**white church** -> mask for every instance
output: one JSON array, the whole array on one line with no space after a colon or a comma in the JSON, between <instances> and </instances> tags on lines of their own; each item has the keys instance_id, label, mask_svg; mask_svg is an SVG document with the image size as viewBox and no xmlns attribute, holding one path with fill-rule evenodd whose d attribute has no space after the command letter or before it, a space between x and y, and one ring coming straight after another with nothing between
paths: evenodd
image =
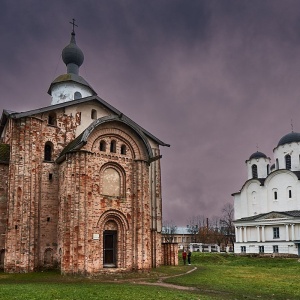
<instances>
[{"instance_id":1,"label":"white church","mask_svg":"<svg viewBox=\"0 0 300 300\"><path fill-rule=\"evenodd\" d=\"M281 138L273 151L274 155L275 164L271 165L271 159L263 153L259 152L253 153L246 162L248 178L242 187L240 191L233 194L234 198L235 222L234 220L236 239L234 250L235 253L250 253L280 255L296 255L300 256L300 153L300 133L292 132Z\"/></svg>"}]
</instances>

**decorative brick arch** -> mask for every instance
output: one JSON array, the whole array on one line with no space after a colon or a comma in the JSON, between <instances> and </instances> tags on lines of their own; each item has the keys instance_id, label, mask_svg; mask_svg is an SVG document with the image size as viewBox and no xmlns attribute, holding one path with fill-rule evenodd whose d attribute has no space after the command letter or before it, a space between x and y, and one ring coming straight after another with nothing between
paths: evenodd
<instances>
[{"instance_id":1,"label":"decorative brick arch","mask_svg":"<svg viewBox=\"0 0 300 300\"><path fill-rule=\"evenodd\" d=\"M107 145L109 145L109 142L114 139L121 143L126 145L128 150L128 155L135 159L146 159L146 154L143 148L142 150L142 145L138 145L136 141L132 138L130 134L125 131L118 128L96 128L91 134L88 139L87 143L84 148L89 151L94 152L98 152L100 143L101 140L105 141ZM107 146L107 151L109 151L109 147Z\"/></svg>"},{"instance_id":2,"label":"decorative brick arch","mask_svg":"<svg viewBox=\"0 0 300 300\"><path fill-rule=\"evenodd\" d=\"M103 126L105 127L106 124L112 124L112 123L116 124L114 126L108 125L109 127L110 128L106 128L107 132L107 133L111 133L114 128L126 128L126 127L131 130L130 131L135 133L137 140L139 140L143 146L145 154L147 158L148 159L153 157L152 149L148 140L144 133L141 130L135 123L131 121L127 118L120 118L117 116L108 116L97 119L82 133L81 139L81 142L87 142L87 144L91 134L92 136L95 130L96 132L98 128ZM126 133L126 135L130 136L133 134L131 133ZM138 159L142 159L140 158L138 157Z\"/></svg>"},{"instance_id":3,"label":"decorative brick arch","mask_svg":"<svg viewBox=\"0 0 300 300\"><path fill-rule=\"evenodd\" d=\"M104 230L104 228L103 224L108 221L111 220L112 220L116 221L117 225L123 228L125 232L129 230L129 225L127 220L124 214L121 212L117 210L108 210L101 215L97 223L97 227L101 230Z\"/></svg>"}]
</instances>

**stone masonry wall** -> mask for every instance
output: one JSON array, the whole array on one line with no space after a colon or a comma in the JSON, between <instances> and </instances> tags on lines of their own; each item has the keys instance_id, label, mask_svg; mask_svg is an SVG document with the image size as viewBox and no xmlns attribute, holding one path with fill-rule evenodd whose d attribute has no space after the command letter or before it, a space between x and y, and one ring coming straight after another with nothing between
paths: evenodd
<instances>
[{"instance_id":1,"label":"stone masonry wall","mask_svg":"<svg viewBox=\"0 0 300 300\"><path fill-rule=\"evenodd\" d=\"M9 168L8 164L4 164L0 163L0 251L1 257L0 264L0 268L3 268L3 261L5 253L5 236L7 224L7 198L8 176L8 172Z\"/></svg>"},{"instance_id":2,"label":"stone masonry wall","mask_svg":"<svg viewBox=\"0 0 300 300\"><path fill-rule=\"evenodd\" d=\"M54 265L58 258L57 249L58 196L58 166L53 162L62 150L71 140L75 138L75 131L76 127L80 121L77 116L66 116L63 110L56 110L56 125L48 125L48 114L42 114L30 117L14 120L11 126L10 138L11 144L11 158L9 170L8 215L8 224L6 238L5 272L28 272L45 265ZM52 156L51 161L44 161L44 147L47 142L51 142L53 146Z\"/></svg>"}]
</instances>

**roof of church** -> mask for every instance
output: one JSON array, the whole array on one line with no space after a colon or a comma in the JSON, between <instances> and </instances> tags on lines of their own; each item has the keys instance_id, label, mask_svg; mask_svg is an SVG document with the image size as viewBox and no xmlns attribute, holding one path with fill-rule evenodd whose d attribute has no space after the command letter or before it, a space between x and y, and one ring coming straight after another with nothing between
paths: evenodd
<instances>
[{"instance_id":1,"label":"roof of church","mask_svg":"<svg viewBox=\"0 0 300 300\"><path fill-rule=\"evenodd\" d=\"M285 215L289 217L300 217L300 210L295 210L291 211L273 211L266 213L264 213L248 217L246 217L235 220L235 222L240 221L253 221L257 219L261 218L270 214L280 214Z\"/></svg>"},{"instance_id":2,"label":"roof of church","mask_svg":"<svg viewBox=\"0 0 300 300\"><path fill-rule=\"evenodd\" d=\"M0 136L4 127L4 123L6 123L7 118L19 119L20 118L29 116L58 109L87 102L91 101L95 101L101 104L118 116L122 116L122 120L128 122L131 126L139 130L144 134L152 139L160 145L169 147L170 145L163 142L159 139L143 128L126 116L114 107L101 98L97 96L92 96L83 98L53 105L37 109L19 113L6 110L4 110L0 120ZM77 137L76 141L79 138Z\"/></svg>"},{"instance_id":3,"label":"roof of church","mask_svg":"<svg viewBox=\"0 0 300 300\"><path fill-rule=\"evenodd\" d=\"M282 137L279 141L277 146L278 146L294 142L300 142L300 133L292 132L290 133L289 133Z\"/></svg>"},{"instance_id":4,"label":"roof of church","mask_svg":"<svg viewBox=\"0 0 300 300\"><path fill-rule=\"evenodd\" d=\"M251 155L249 159L250 160L254 158L267 158L267 157L264 153L257 151Z\"/></svg>"},{"instance_id":5,"label":"roof of church","mask_svg":"<svg viewBox=\"0 0 300 300\"><path fill-rule=\"evenodd\" d=\"M53 80L48 90L48 94L51 95L51 91L53 86L60 83L65 82L75 82L87 87L91 89L94 95L98 95L97 94L95 91L84 78L76 74L72 73L69 73L58 76L55 80Z\"/></svg>"},{"instance_id":6,"label":"roof of church","mask_svg":"<svg viewBox=\"0 0 300 300\"><path fill-rule=\"evenodd\" d=\"M10 159L10 145L6 144L0 143L0 163L8 163Z\"/></svg>"}]
</instances>

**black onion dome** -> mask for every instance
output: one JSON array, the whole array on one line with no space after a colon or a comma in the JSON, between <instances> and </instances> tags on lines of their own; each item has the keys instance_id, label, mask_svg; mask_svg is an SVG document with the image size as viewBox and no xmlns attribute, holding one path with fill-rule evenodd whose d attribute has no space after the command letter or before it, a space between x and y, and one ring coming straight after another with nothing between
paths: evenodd
<instances>
[{"instance_id":1,"label":"black onion dome","mask_svg":"<svg viewBox=\"0 0 300 300\"><path fill-rule=\"evenodd\" d=\"M76 44L75 37L75 33L72 33L70 44L65 47L62 52L62 57L63 61L66 65L71 64L71 63L76 65L79 67L81 66L84 60L84 56L82 51Z\"/></svg>"},{"instance_id":2,"label":"black onion dome","mask_svg":"<svg viewBox=\"0 0 300 300\"><path fill-rule=\"evenodd\" d=\"M300 133L292 132L282 137L279 141L277 146L278 146L291 143L296 142L300 142Z\"/></svg>"},{"instance_id":3,"label":"black onion dome","mask_svg":"<svg viewBox=\"0 0 300 300\"><path fill-rule=\"evenodd\" d=\"M250 156L249 160L253 159L262 158L267 158L267 156L263 153L258 151L254 153Z\"/></svg>"}]
</instances>

